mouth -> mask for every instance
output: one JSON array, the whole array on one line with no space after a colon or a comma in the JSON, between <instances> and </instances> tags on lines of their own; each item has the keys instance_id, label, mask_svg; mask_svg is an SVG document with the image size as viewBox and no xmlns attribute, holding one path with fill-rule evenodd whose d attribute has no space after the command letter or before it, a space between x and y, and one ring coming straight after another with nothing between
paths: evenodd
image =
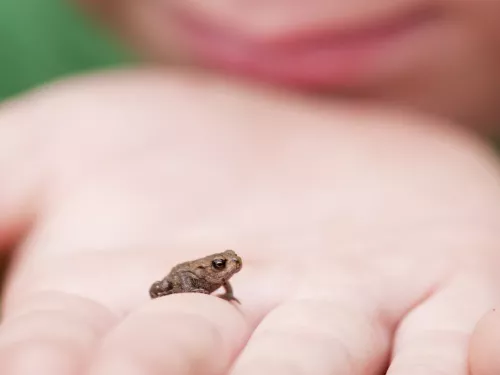
<instances>
[{"instance_id":1,"label":"mouth","mask_svg":"<svg viewBox=\"0 0 500 375\"><path fill-rule=\"evenodd\" d=\"M440 16L440 11L432 5L421 6L388 19L376 20L369 24L350 29L329 29L298 33L291 33L267 40L253 38L220 25L215 25L185 14L178 16L180 38L189 51L202 65L209 66L231 73L270 82L302 87L318 88L324 86L352 86L365 79L367 75L376 74L380 66L398 58L398 54L411 53L414 37Z\"/></svg>"},{"instance_id":2,"label":"mouth","mask_svg":"<svg viewBox=\"0 0 500 375\"><path fill-rule=\"evenodd\" d=\"M150 297L153 299L157 298L161 296L161 293L159 292L154 291L150 291Z\"/></svg>"}]
</instances>

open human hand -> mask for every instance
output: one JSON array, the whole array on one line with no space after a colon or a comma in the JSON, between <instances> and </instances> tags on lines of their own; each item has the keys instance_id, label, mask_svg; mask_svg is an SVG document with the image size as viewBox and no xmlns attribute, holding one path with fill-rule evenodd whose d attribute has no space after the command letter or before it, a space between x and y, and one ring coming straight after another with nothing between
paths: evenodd
<instances>
[{"instance_id":1,"label":"open human hand","mask_svg":"<svg viewBox=\"0 0 500 375\"><path fill-rule=\"evenodd\" d=\"M468 341L478 319L499 302L500 290L497 273L500 220L500 194L497 165L483 146L457 131L419 119L355 107L330 107L277 94L244 89L209 79L180 78L156 72L130 73L124 72L66 83L4 106L0 119L0 242L18 242L5 288L0 339L0 374L5 375L65 375L318 374L378 375L386 372L391 375L468 374ZM243 259L243 269L230 279L241 305L198 293L175 294L151 300L147 292L152 282L164 276L175 264L227 249L235 249Z\"/></svg>"}]
</instances>

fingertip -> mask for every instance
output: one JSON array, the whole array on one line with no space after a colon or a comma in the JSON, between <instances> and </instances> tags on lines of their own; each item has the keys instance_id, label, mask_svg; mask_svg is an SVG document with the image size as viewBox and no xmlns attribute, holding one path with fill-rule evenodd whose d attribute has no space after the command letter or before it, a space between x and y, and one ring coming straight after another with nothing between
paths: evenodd
<instances>
[{"instance_id":1,"label":"fingertip","mask_svg":"<svg viewBox=\"0 0 500 375\"><path fill-rule=\"evenodd\" d=\"M477 324L472 335L469 348L469 364L472 375L496 375L500 374L500 357L498 351L500 340L500 309L495 308L484 315Z\"/></svg>"},{"instance_id":2,"label":"fingertip","mask_svg":"<svg viewBox=\"0 0 500 375\"><path fill-rule=\"evenodd\" d=\"M78 356L77 349L73 346L63 342L58 341L42 340L36 341L22 341L9 344L0 348L0 373L3 375L25 375L30 374L49 375L55 375L76 374L82 372L83 361L77 360Z\"/></svg>"},{"instance_id":3,"label":"fingertip","mask_svg":"<svg viewBox=\"0 0 500 375\"><path fill-rule=\"evenodd\" d=\"M213 296L186 293L162 297L153 300L131 313L107 335L93 364L89 373L93 375L136 374L147 373L152 375L170 373L185 375L196 373L224 373L227 369L248 338L250 330L244 317L229 303Z\"/></svg>"},{"instance_id":4,"label":"fingertip","mask_svg":"<svg viewBox=\"0 0 500 375\"><path fill-rule=\"evenodd\" d=\"M181 294L173 294L152 300L141 307L128 316L128 322L121 328L124 332L128 332L128 327L133 328L132 322L136 322L148 326L152 329L166 327L175 331L180 327L185 332L192 332L192 337L196 337L196 331L195 327L201 326L221 337L232 336L236 334L246 336L250 329L246 316L240 307L215 296L195 293L185 293ZM202 334L200 329L197 334Z\"/></svg>"},{"instance_id":5,"label":"fingertip","mask_svg":"<svg viewBox=\"0 0 500 375\"><path fill-rule=\"evenodd\" d=\"M253 333L251 338L234 365L232 374L242 375L263 373L268 374L343 374L360 373L366 368L375 373L382 371L390 348L389 330L380 324L374 323L376 319L370 312L344 305L340 302L328 300L299 299L287 301L278 306L267 315Z\"/></svg>"},{"instance_id":6,"label":"fingertip","mask_svg":"<svg viewBox=\"0 0 500 375\"><path fill-rule=\"evenodd\" d=\"M26 303L14 309L8 309L0 327L0 374L5 375L65 375L83 373L83 367L91 356L97 343L113 324L113 318L96 304L78 297L62 294L53 294L49 293L31 297Z\"/></svg>"}]
</instances>

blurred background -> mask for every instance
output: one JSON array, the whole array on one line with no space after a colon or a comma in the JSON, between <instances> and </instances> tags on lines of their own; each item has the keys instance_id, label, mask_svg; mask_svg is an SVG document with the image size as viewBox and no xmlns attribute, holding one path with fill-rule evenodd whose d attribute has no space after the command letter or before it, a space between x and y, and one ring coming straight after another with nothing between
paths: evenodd
<instances>
[{"instance_id":1,"label":"blurred background","mask_svg":"<svg viewBox=\"0 0 500 375\"><path fill-rule=\"evenodd\" d=\"M67 0L0 0L0 101L8 97L57 78L97 68L114 67L131 60L131 55L115 40L95 24L89 25L90 21Z\"/></svg>"}]
</instances>

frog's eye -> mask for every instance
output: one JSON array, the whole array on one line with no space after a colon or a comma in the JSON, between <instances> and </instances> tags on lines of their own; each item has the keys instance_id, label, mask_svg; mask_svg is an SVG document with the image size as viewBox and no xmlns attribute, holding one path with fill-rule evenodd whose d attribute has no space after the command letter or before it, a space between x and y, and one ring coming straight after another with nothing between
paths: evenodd
<instances>
[{"instance_id":1,"label":"frog's eye","mask_svg":"<svg viewBox=\"0 0 500 375\"><path fill-rule=\"evenodd\" d=\"M213 268L217 270L221 270L225 268L226 264L226 259L214 259L212 262L212 264Z\"/></svg>"}]
</instances>

